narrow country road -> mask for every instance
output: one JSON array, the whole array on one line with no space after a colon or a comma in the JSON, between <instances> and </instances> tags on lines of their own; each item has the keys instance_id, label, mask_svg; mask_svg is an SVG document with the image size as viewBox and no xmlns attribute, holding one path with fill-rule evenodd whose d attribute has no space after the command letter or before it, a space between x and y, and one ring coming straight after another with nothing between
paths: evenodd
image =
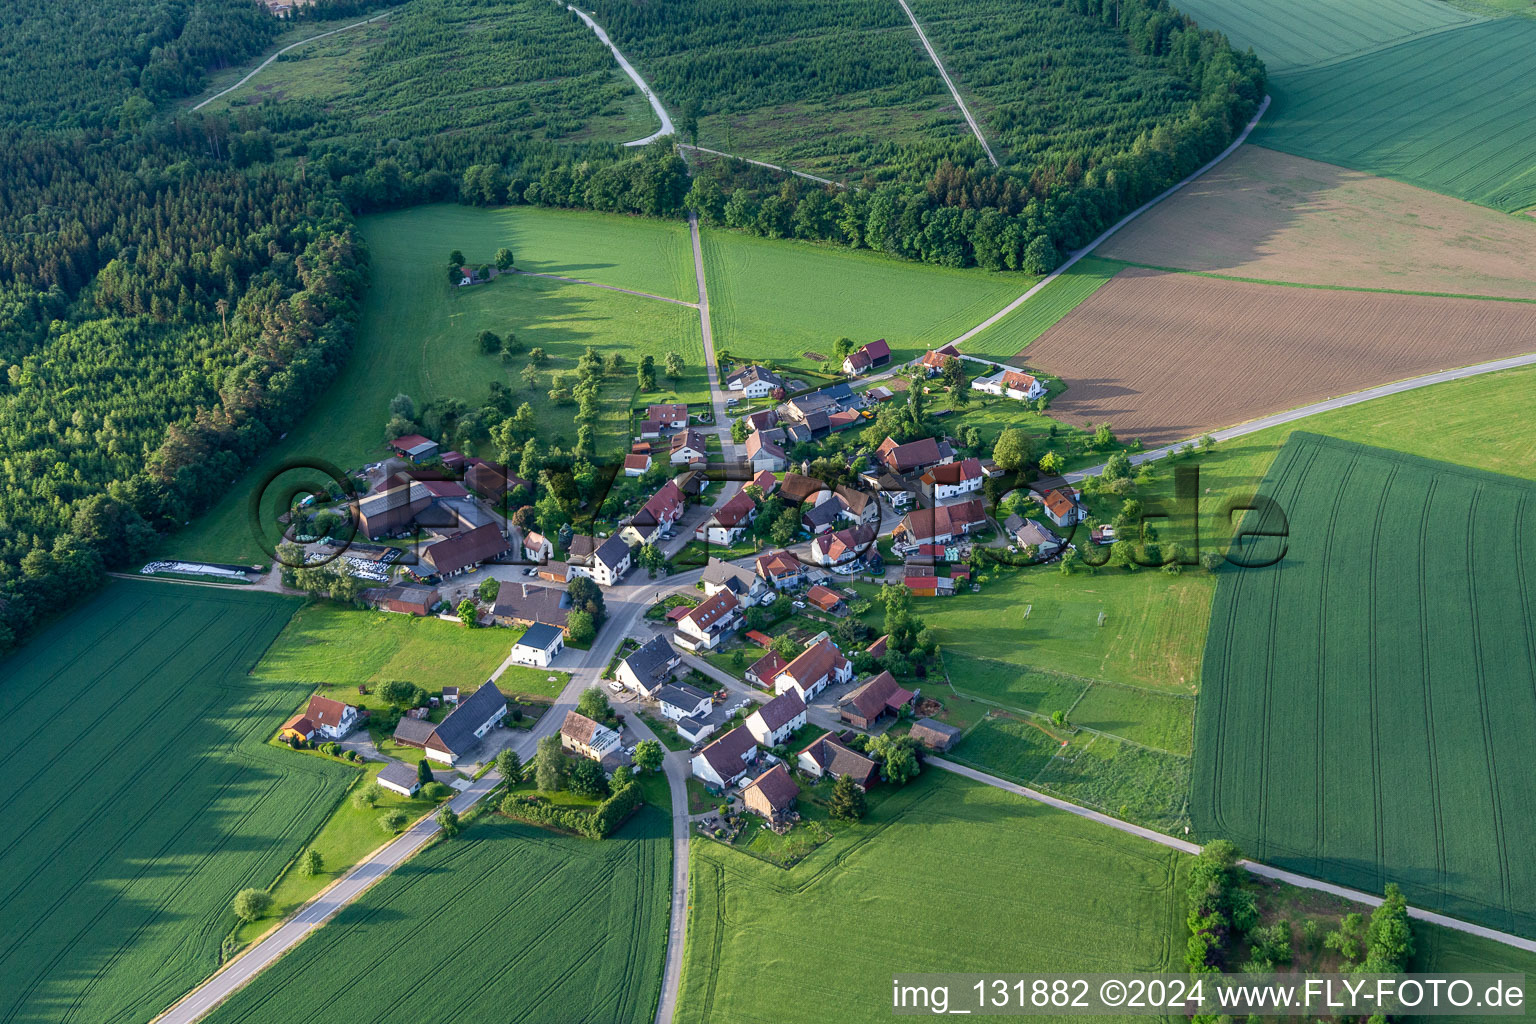
<instances>
[{"instance_id":1,"label":"narrow country road","mask_svg":"<svg viewBox=\"0 0 1536 1024\"><path fill-rule=\"evenodd\" d=\"M972 114L962 98L959 92L906 0L898 0L928 54L993 167L998 167L999 163Z\"/></svg>"},{"instance_id":2,"label":"narrow country road","mask_svg":"<svg viewBox=\"0 0 1536 1024\"><path fill-rule=\"evenodd\" d=\"M233 85L194 105L191 110L196 111L243 86L282 55L306 44L387 18L395 11L390 10L376 16L294 42L276 51L254 69Z\"/></svg>"},{"instance_id":3,"label":"narrow country road","mask_svg":"<svg viewBox=\"0 0 1536 1024\"><path fill-rule=\"evenodd\" d=\"M191 1024L215 1008L386 875L425 846L440 830L435 818L428 815L367 860L357 865L339 881L306 905L296 914L154 1020L153 1024ZM500 776L491 771L450 802L460 815L470 809L500 781Z\"/></svg>"},{"instance_id":4,"label":"narrow country road","mask_svg":"<svg viewBox=\"0 0 1536 1024\"><path fill-rule=\"evenodd\" d=\"M1121 219L1083 247L1070 254L1067 260L1048 275L991 317L952 340L951 344L958 346L996 324L1022 305L1126 225L1150 209L1203 175L1227 158L1246 141L1270 105L1270 97L1266 95L1255 114L1237 138L1225 149L1210 161Z\"/></svg>"},{"instance_id":5,"label":"narrow country road","mask_svg":"<svg viewBox=\"0 0 1536 1024\"><path fill-rule=\"evenodd\" d=\"M1141 827L1002 779L937 756L928 756L924 763L1087 819L1137 837L1186 854L1198 854L1201 848L1195 844ZM1239 865L1251 873L1302 888L1322 892L1374 907L1383 903L1382 897L1319 880L1249 860L1242 860ZM1412 918L1484 938L1524 950L1536 952L1536 941L1410 906L1407 913Z\"/></svg>"},{"instance_id":6,"label":"narrow country road","mask_svg":"<svg viewBox=\"0 0 1536 1024\"><path fill-rule=\"evenodd\" d=\"M590 15L573 5L567 4L567 9L577 14L610 50L621 68L634 83L645 97L661 122L661 127L655 132L644 138L625 143L626 146L634 147L646 145L655 140L676 133L673 124L668 114L653 91L616 46L605 31Z\"/></svg>"},{"instance_id":7,"label":"narrow country road","mask_svg":"<svg viewBox=\"0 0 1536 1024\"><path fill-rule=\"evenodd\" d=\"M705 358L705 366L711 397L713 424L703 433L719 435L722 451L727 463L736 460L740 455L730 433L726 408L726 392L721 385L717 358L714 344L700 231L696 213L690 212L688 217L698 294L697 307L700 313L702 338ZM727 500L738 488L727 486L721 500Z\"/></svg>"}]
</instances>

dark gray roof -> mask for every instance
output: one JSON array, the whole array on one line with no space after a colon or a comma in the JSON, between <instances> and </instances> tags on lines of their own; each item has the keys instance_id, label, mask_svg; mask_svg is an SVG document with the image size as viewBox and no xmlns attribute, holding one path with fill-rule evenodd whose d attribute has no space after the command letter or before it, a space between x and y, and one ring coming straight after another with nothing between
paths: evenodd
<instances>
[{"instance_id":1,"label":"dark gray roof","mask_svg":"<svg viewBox=\"0 0 1536 1024\"><path fill-rule=\"evenodd\" d=\"M546 651L554 646L563 635L559 628L545 623L535 623L529 627L516 644Z\"/></svg>"},{"instance_id":2,"label":"dark gray roof","mask_svg":"<svg viewBox=\"0 0 1536 1024\"><path fill-rule=\"evenodd\" d=\"M399 721L393 733L394 738L398 741L417 744L424 744L432 735L437 728L436 724L424 719L420 719L403 716Z\"/></svg>"},{"instance_id":3,"label":"dark gray roof","mask_svg":"<svg viewBox=\"0 0 1536 1024\"><path fill-rule=\"evenodd\" d=\"M841 513L841 508L837 501L825 501L802 514L802 520L810 526L818 526L829 525L837 520Z\"/></svg>"},{"instance_id":4,"label":"dark gray roof","mask_svg":"<svg viewBox=\"0 0 1536 1024\"><path fill-rule=\"evenodd\" d=\"M638 679L650 686L666 676L671 671L667 666L670 661L679 657L665 636L657 635L622 661Z\"/></svg>"},{"instance_id":5,"label":"dark gray roof","mask_svg":"<svg viewBox=\"0 0 1536 1024\"><path fill-rule=\"evenodd\" d=\"M746 589L736 591L744 594L757 580L751 569L744 568L711 556L701 578L704 583L725 584L735 581L745 584Z\"/></svg>"},{"instance_id":6,"label":"dark gray roof","mask_svg":"<svg viewBox=\"0 0 1536 1024\"><path fill-rule=\"evenodd\" d=\"M378 781L391 783L409 790L415 788L418 781L418 769L408 763L397 761L392 761L379 772L377 777Z\"/></svg>"},{"instance_id":7,"label":"dark gray roof","mask_svg":"<svg viewBox=\"0 0 1536 1024\"><path fill-rule=\"evenodd\" d=\"M913 739L935 749L948 749L961 735L961 730L955 726L940 722L931 718L923 718L913 723L910 732Z\"/></svg>"},{"instance_id":8,"label":"dark gray roof","mask_svg":"<svg viewBox=\"0 0 1536 1024\"><path fill-rule=\"evenodd\" d=\"M806 711L806 705L797 691L791 689L756 709L755 713L762 721L769 731L775 731Z\"/></svg>"},{"instance_id":9,"label":"dark gray roof","mask_svg":"<svg viewBox=\"0 0 1536 1024\"><path fill-rule=\"evenodd\" d=\"M657 696L658 701L666 703L674 707L687 709L695 707L701 700L708 699L710 695L697 688L687 684L667 685L661 689Z\"/></svg>"},{"instance_id":10,"label":"dark gray roof","mask_svg":"<svg viewBox=\"0 0 1536 1024\"><path fill-rule=\"evenodd\" d=\"M457 756L473 748L478 741L475 732L499 710L505 710L506 698L493 683L487 682L468 698L462 700L435 730L435 739L447 750Z\"/></svg>"},{"instance_id":11,"label":"dark gray roof","mask_svg":"<svg viewBox=\"0 0 1536 1024\"><path fill-rule=\"evenodd\" d=\"M617 569L629 552L629 545L616 534L606 540L596 551L594 555L595 560L613 570Z\"/></svg>"}]
</instances>

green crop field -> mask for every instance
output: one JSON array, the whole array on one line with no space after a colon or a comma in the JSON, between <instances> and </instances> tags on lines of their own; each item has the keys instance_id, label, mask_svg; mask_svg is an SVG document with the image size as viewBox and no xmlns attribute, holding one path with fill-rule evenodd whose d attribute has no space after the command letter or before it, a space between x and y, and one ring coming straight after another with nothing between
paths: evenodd
<instances>
[{"instance_id":1,"label":"green crop field","mask_svg":"<svg viewBox=\"0 0 1536 1024\"><path fill-rule=\"evenodd\" d=\"M1221 30L1238 50L1253 48L1272 76L1299 68L1335 62L1458 25L1478 20L1478 16L1435 0L1302 0L1281 7L1258 0L1179 0L1178 9L1196 19L1203 28Z\"/></svg>"},{"instance_id":2,"label":"green crop field","mask_svg":"<svg viewBox=\"0 0 1536 1024\"><path fill-rule=\"evenodd\" d=\"M1528 935L1536 934L1536 862L1529 843L1530 779L1536 765L1529 739L1536 725L1530 678L1536 669L1536 616L1528 596L1536 571L1536 487L1518 480L1297 431L1275 460L1262 488L1288 519L1284 558L1272 567L1224 571L1214 605L1198 714L1192 815L1203 836L1225 836L1269 862L1371 891L1397 880L1416 904ZM1274 540L1243 545L1250 561L1281 554Z\"/></svg>"},{"instance_id":3,"label":"green crop field","mask_svg":"<svg viewBox=\"0 0 1536 1024\"><path fill-rule=\"evenodd\" d=\"M708 840L693 840L688 940L677 1021L771 1021L780 1024L890 1020L891 973L996 970L1028 972L1176 970L1182 962L1184 940L1181 855L1004 792L930 769L907 788L878 800L865 822L850 827L790 869L781 869Z\"/></svg>"},{"instance_id":4,"label":"green crop field","mask_svg":"<svg viewBox=\"0 0 1536 1024\"><path fill-rule=\"evenodd\" d=\"M1271 83L1272 107L1251 139L1256 144L1396 179L1508 212L1536 206L1536 134L1530 131L1529 113L1536 101L1536 75L1529 74L1528 57L1536 46L1536 21L1517 17L1480 22L1421 38L1328 67L1275 77Z\"/></svg>"},{"instance_id":5,"label":"green crop field","mask_svg":"<svg viewBox=\"0 0 1536 1024\"><path fill-rule=\"evenodd\" d=\"M1013 361L1015 356L1024 357L1026 347L1090 296L1126 265L1121 262L1086 256L1001 321L962 345L963 352L1007 362Z\"/></svg>"},{"instance_id":6,"label":"green crop field","mask_svg":"<svg viewBox=\"0 0 1536 1024\"><path fill-rule=\"evenodd\" d=\"M359 225L372 251L372 276L354 349L335 381L281 444L276 444L209 514L165 543L178 557L244 562L269 560L252 535L246 516L251 489L290 459L322 459L346 470L382 457L388 401L402 391L421 403L455 397L476 410L487 401L492 380L511 386L516 401L533 403L546 443L575 443L574 406L556 407L546 399L552 371L572 371L587 346L626 353L631 366L645 353L654 356L659 369L668 350L683 355L687 371L676 383L658 371L659 391L642 396L647 402L708 400L698 313L692 308L602 289L516 274L464 289L450 286L443 271L449 251L458 248L475 263L491 260L500 245L513 248L519 267L692 301L697 298L686 224L620 216L518 207L491 210L441 204L362 218ZM479 352L474 339L482 329L514 335L526 350L541 346L551 358L534 392L521 379L527 351L507 362ZM627 412L635 396L633 369L610 379L603 393L603 443L613 452L628 429Z\"/></svg>"},{"instance_id":7,"label":"green crop field","mask_svg":"<svg viewBox=\"0 0 1536 1024\"><path fill-rule=\"evenodd\" d=\"M891 345L894 363L906 361L950 340L999 310L1033 283L1027 276L941 268L895 260L871 252L782 240L770 240L724 230L711 230L702 235L716 351L839 372L830 362L835 339L846 335L860 344L884 337ZM805 353L826 357L820 363Z\"/></svg>"},{"instance_id":8,"label":"green crop field","mask_svg":"<svg viewBox=\"0 0 1536 1024\"><path fill-rule=\"evenodd\" d=\"M436 1019L463 1024L567 1021L650 1022L659 996L667 936L671 846L669 822L663 811L646 807L611 839L584 841L492 816L481 820L458 839L433 845L390 875L206 1018L212 1024L407 1024Z\"/></svg>"},{"instance_id":9,"label":"green crop field","mask_svg":"<svg viewBox=\"0 0 1536 1024\"><path fill-rule=\"evenodd\" d=\"M217 968L222 940L236 922L229 903L240 888L267 886L327 817L357 770L267 745L267 739L308 689L302 684L253 680L247 673L299 604L294 599L165 583L117 581L0 665L0 710L17 730L0 759L7 780L5 837L0 842L0 890L0 1019L60 1022L147 1021Z\"/></svg>"}]
</instances>

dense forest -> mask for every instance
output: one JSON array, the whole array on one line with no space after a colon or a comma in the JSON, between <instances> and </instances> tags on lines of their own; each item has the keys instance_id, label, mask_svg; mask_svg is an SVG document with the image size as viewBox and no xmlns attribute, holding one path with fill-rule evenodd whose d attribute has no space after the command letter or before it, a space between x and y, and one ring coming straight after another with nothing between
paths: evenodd
<instances>
[{"instance_id":1,"label":"dense forest","mask_svg":"<svg viewBox=\"0 0 1536 1024\"><path fill-rule=\"evenodd\" d=\"M1006 79L978 80L1005 142L1005 165L992 169L970 138L928 132L858 137L871 172L850 188L818 188L727 160L684 162L667 139L638 151L613 144L627 101L606 52L569 11L531 0L413 0L393 14L385 41L362 56L363 80L326 97L294 97L191 113L181 98L202 91L208 72L248 62L290 30L250 0L65 0L0 12L0 498L0 652L97 581L102 570L132 565L160 533L196 514L316 397L349 351L368 258L351 225L354 213L446 199L475 204L529 203L675 217L692 208L708 220L755 233L825 240L936 263L1044 272L1108 224L1219 151L1250 116L1263 93L1263 67L1156 0L1018 0L1062 45L1041 48L1029 32L1002 31L985 41L1011 69ZM870 0L604 3L598 7L620 45L631 47L688 133L699 117L853 93L896 105L933 103L936 79L900 23L899 8ZM358 0L321 0L305 18L353 16L383 6Z\"/></svg>"}]
</instances>

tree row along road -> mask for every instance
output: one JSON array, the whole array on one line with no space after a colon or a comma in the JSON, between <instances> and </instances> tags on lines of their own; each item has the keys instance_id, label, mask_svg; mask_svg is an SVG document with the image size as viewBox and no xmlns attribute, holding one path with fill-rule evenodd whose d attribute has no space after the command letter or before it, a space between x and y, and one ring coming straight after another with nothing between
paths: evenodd
<instances>
[{"instance_id":1,"label":"tree row along road","mask_svg":"<svg viewBox=\"0 0 1536 1024\"><path fill-rule=\"evenodd\" d=\"M967 123L980 144L993 167L998 167L999 163L992 151L979 126L955 85L906 0L898 0L933 63L944 81Z\"/></svg>"}]
</instances>

